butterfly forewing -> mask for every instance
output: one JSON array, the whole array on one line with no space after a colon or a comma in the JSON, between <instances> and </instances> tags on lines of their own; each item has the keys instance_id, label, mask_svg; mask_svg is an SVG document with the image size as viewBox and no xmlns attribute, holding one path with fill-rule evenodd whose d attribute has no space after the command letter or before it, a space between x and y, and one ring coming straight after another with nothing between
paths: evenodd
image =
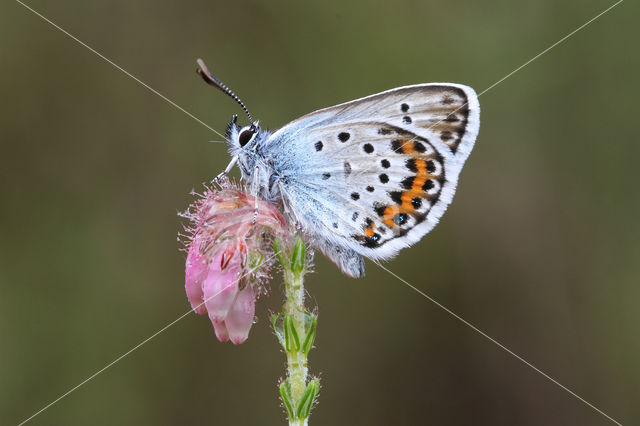
<instances>
[{"instance_id":1,"label":"butterfly forewing","mask_svg":"<svg viewBox=\"0 0 640 426\"><path fill-rule=\"evenodd\" d=\"M435 226L453 197L460 169L470 152L477 134L479 123L479 108L475 92L466 86L445 84L426 84L395 89L337 106L317 111L291 123L272 135L266 146L288 155L275 159L274 168L281 172L281 193L303 229L330 246L346 247L370 258L387 258L416 241Z\"/></svg>"}]
</instances>

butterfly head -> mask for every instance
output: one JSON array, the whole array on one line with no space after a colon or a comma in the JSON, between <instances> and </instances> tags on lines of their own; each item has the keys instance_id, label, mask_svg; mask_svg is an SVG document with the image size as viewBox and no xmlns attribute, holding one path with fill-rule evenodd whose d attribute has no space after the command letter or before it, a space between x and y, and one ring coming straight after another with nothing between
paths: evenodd
<instances>
[{"instance_id":1,"label":"butterfly head","mask_svg":"<svg viewBox=\"0 0 640 426\"><path fill-rule=\"evenodd\" d=\"M255 147L255 142L260 138L262 131L257 121L243 127L239 126L237 123L237 115L233 115L232 120L228 123L226 134L228 143L232 151L246 150Z\"/></svg>"},{"instance_id":2,"label":"butterfly head","mask_svg":"<svg viewBox=\"0 0 640 426\"><path fill-rule=\"evenodd\" d=\"M272 133L268 130L262 129L257 121L244 126L237 125L237 115L234 115L229 123L227 127L226 135L229 152L232 157L237 158L237 163L241 170L243 177L248 177L252 175L256 166L264 165L264 161L260 160L265 141Z\"/></svg>"}]
</instances>

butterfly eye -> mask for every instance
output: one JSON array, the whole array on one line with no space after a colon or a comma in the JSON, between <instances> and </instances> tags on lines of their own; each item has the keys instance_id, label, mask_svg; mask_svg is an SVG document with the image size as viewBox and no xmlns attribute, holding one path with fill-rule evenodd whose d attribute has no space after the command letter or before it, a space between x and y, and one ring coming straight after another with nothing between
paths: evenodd
<instances>
[{"instance_id":1,"label":"butterfly eye","mask_svg":"<svg viewBox=\"0 0 640 426\"><path fill-rule=\"evenodd\" d=\"M257 131L256 126L252 125L242 129L239 134L238 139L240 146L244 146L251 141L254 137Z\"/></svg>"}]
</instances>

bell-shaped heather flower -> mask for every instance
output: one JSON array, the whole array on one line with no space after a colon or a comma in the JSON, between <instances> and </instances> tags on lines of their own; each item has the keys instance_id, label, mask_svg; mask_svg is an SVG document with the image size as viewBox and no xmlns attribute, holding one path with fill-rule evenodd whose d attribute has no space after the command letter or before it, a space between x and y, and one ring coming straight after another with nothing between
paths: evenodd
<instances>
[{"instance_id":1,"label":"bell-shaped heather flower","mask_svg":"<svg viewBox=\"0 0 640 426\"><path fill-rule=\"evenodd\" d=\"M223 342L230 339L234 344L240 344L247 339L254 318L256 298L264 291L263 284L268 277L273 252L270 237L285 240L289 239L289 228L284 218L274 205L258 199L256 215L256 199L225 179L220 183L219 188L208 187L201 199L194 202L183 216L191 220L191 225L187 229L191 234L187 247L188 251L185 272L185 288L189 302L196 313L200 315L207 313L214 327L217 338Z\"/></svg>"}]
</instances>

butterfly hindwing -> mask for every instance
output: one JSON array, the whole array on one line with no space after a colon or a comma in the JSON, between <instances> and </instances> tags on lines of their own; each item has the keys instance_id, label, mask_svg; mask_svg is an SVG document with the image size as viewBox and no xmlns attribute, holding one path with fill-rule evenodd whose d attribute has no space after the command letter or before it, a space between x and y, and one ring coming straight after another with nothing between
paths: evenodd
<instances>
[{"instance_id":1,"label":"butterfly hindwing","mask_svg":"<svg viewBox=\"0 0 640 426\"><path fill-rule=\"evenodd\" d=\"M375 249L396 238L402 239L408 231L427 219L429 212L438 200L444 184L444 158L427 140L407 131L380 123L373 127L370 123L351 124L350 129L354 137L353 143L334 149L329 148L319 164L298 173L294 187L299 189L290 197L301 198L297 204L305 204L306 211L319 211L317 217L322 224L315 223L314 229L324 225L327 234L341 235L359 244L361 249ZM310 136L323 133L324 129L310 131ZM383 251L377 256L369 257L385 257Z\"/></svg>"},{"instance_id":2,"label":"butterfly hindwing","mask_svg":"<svg viewBox=\"0 0 640 426\"><path fill-rule=\"evenodd\" d=\"M390 258L402 248L414 243L435 226L453 197L459 173L473 146L479 128L479 108L475 92L468 87L443 83L403 87L312 113L293 122L273 134L266 143L269 151L283 154L273 158L275 168L281 172L280 190L285 203L303 229L313 236L325 254L331 246L376 259Z\"/></svg>"}]
</instances>

